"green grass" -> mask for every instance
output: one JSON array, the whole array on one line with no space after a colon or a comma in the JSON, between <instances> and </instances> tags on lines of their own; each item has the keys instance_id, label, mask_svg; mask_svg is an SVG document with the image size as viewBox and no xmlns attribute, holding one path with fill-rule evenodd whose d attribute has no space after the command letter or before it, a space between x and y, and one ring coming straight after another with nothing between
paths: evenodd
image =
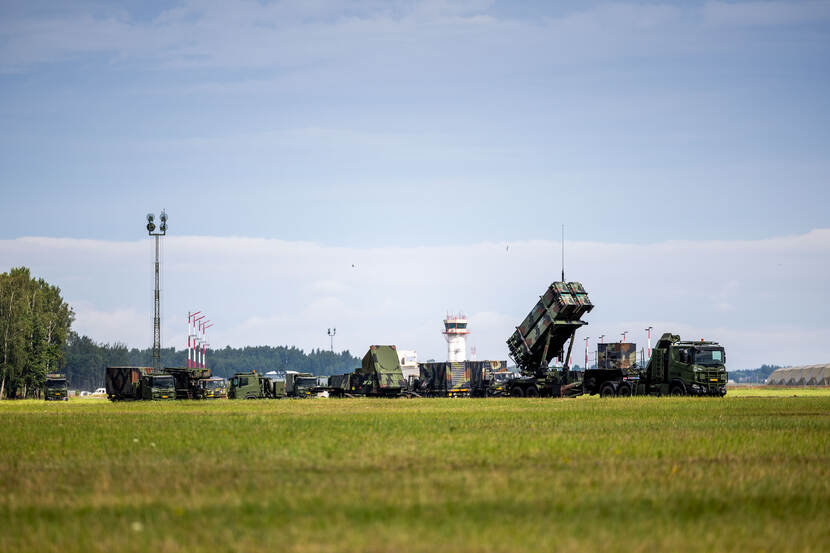
<instances>
[{"instance_id":1,"label":"green grass","mask_svg":"<svg viewBox=\"0 0 830 553\"><path fill-rule=\"evenodd\" d=\"M827 551L830 545L830 397L739 397L743 392L720 399L662 398L550 400L367 400L237 401L114 404L94 399L64 403L0 402L0 551L423 551L431 553L466 551Z\"/></svg>"}]
</instances>

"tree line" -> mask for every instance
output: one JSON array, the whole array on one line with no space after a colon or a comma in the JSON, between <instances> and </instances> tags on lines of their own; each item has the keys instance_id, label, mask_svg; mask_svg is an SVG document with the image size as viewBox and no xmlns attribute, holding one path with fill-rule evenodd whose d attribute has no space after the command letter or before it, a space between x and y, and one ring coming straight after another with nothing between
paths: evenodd
<instances>
[{"instance_id":1,"label":"tree line","mask_svg":"<svg viewBox=\"0 0 830 553\"><path fill-rule=\"evenodd\" d=\"M32 277L28 268L18 267L0 275L0 398L40 397L47 374L60 370L64 357L64 348L74 315L71 308L62 298L58 287L51 285L41 278L36 279Z\"/></svg>"},{"instance_id":2,"label":"tree line","mask_svg":"<svg viewBox=\"0 0 830 553\"><path fill-rule=\"evenodd\" d=\"M293 346L249 346L238 348L227 347L206 350L207 365L213 375L228 378L237 372L256 371L262 373L274 370L279 372L289 370L320 375L327 375L349 372L360 365L361 360L347 351L333 353L327 350L315 349L307 353ZM104 375L106 366L152 366L152 348L130 348L120 343L111 344L97 343L89 337L70 332L65 349L65 371L70 389L91 390L104 386ZM164 347L161 352L162 366L167 367L187 367L187 351Z\"/></svg>"}]
</instances>

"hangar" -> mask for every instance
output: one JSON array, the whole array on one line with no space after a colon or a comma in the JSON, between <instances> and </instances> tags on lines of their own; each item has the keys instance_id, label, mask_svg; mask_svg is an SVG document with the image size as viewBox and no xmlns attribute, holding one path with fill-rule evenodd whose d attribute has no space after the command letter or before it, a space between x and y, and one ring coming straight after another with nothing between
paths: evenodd
<instances>
[{"instance_id":1,"label":"hangar","mask_svg":"<svg viewBox=\"0 0 830 553\"><path fill-rule=\"evenodd\" d=\"M817 364L804 366L781 368L775 370L765 382L769 385L794 385L803 386L815 385L819 386L826 385L830 385L830 364Z\"/></svg>"}]
</instances>

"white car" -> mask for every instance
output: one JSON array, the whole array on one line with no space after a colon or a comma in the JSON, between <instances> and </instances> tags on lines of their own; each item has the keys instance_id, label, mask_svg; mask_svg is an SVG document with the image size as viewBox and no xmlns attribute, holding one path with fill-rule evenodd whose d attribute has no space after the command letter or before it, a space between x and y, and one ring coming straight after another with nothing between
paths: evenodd
<instances>
[{"instance_id":1,"label":"white car","mask_svg":"<svg viewBox=\"0 0 830 553\"><path fill-rule=\"evenodd\" d=\"M102 396L106 395L106 389L102 387L101 388L97 388L94 392L93 395L98 396Z\"/></svg>"}]
</instances>

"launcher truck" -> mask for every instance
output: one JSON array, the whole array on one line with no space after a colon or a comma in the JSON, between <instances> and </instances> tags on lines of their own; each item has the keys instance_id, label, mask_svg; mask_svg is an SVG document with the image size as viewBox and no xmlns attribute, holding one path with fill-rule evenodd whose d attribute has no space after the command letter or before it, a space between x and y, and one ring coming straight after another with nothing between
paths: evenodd
<instances>
[{"instance_id":1,"label":"launcher truck","mask_svg":"<svg viewBox=\"0 0 830 553\"><path fill-rule=\"evenodd\" d=\"M505 378L492 388L494 395L505 395L517 397L535 397L540 396L557 397L581 394L581 382L574 382L569 372L569 363L576 331L587 323L580 318L594 307L581 283L558 281L552 283L507 341L510 356L516 364L521 376ZM562 371L549 368L551 361L557 357L563 360ZM569 342L567 354L563 353L565 342Z\"/></svg>"},{"instance_id":2,"label":"launcher truck","mask_svg":"<svg viewBox=\"0 0 830 553\"><path fill-rule=\"evenodd\" d=\"M112 401L127 400L175 400L176 392L173 378L170 374L154 373L151 367L107 367L105 377L107 397Z\"/></svg>"}]
</instances>

